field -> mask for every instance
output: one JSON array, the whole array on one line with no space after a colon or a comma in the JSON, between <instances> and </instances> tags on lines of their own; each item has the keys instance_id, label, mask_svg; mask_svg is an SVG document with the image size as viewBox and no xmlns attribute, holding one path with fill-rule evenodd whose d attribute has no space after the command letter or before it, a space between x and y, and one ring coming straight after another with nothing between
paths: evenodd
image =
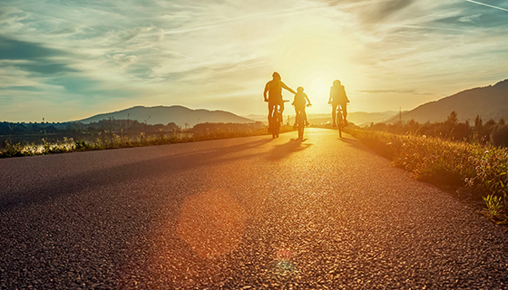
<instances>
[{"instance_id":1,"label":"field","mask_svg":"<svg viewBox=\"0 0 508 290\"><path fill-rule=\"evenodd\" d=\"M219 124L204 123L199 124L188 130L184 130L176 129L171 132L147 133L143 132L135 133L128 135L122 132L103 131L96 134L82 134L76 135L77 139L60 134L31 135L5 136L0 149L0 158L5 157L15 157L41 155L81 151L110 149L134 147L158 145L216 139L262 135L268 134L267 129L263 126L247 124ZM295 130L289 126L282 126L281 133Z\"/></svg>"}]
</instances>

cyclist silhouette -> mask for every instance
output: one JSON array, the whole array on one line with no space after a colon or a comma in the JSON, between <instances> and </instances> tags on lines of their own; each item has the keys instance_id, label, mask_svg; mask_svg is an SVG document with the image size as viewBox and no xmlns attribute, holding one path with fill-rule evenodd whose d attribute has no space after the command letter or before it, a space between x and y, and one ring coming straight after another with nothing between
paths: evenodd
<instances>
[{"instance_id":1,"label":"cyclist silhouette","mask_svg":"<svg viewBox=\"0 0 508 290\"><path fill-rule=\"evenodd\" d=\"M347 113L347 103L349 103L350 102L346 94L344 86L343 86L339 80L335 80L332 87L331 87L329 100L328 104L332 104L332 111L333 127L336 127L336 113L338 106L340 106L342 110L343 114L343 118L346 125L347 125L347 119L346 121Z\"/></svg>"},{"instance_id":2,"label":"cyclist silhouette","mask_svg":"<svg viewBox=\"0 0 508 290\"><path fill-rule=\"evenodd\" d=\"M295 95L294 100L292 104L295 106L295 110L296 116L298 116L300 112L302 114L305 121L305 125L308 126L309 124L307 118L307 116L305 110L306 106L310 106L311 104L310 100L309 100L307 95L304 93L304 89L303 87L299 87L297 88L297 92ZM295 127L296 129L297 121L295 116L295 123L293 127Z\"/></svg>"},{"instance_id":3,"label":"cyclist silhouette","mask_svg":"<svg viewBox=\"0 0 508 290\"><path fill-rule=\"evenodd\" d=\"M281 77L279 73L275 72L272 74L273 79L266 84L264 92L264 98L265 102L268 102L269 111L268 116L269 126L269 130L271 130L271 123L270 119L272 115L273 110L275 110L277 105L280 107L281 116L284 109L284 103L282 97L282 88L287 90L296 95L296 92L290 88L284 83L281 81ZM266 96L268 92L268 97Z\"/></svg>"}]
</instances>

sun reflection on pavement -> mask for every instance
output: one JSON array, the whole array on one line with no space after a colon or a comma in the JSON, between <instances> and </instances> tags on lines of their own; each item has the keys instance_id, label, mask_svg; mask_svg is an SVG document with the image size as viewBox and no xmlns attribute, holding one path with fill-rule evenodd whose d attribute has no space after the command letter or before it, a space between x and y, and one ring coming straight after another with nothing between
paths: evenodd
<instances>
[{"instance_id":1,"label":"sun reflection on pavement","mask_svg":"<svg viewBox=\"0 0 508 290\"><path fill-rule=\"evenodd\" d=\"M294 262L294 254L291 250L287 249L279 249L276 254L275 256L275 260L274 271L278 276L290 276L297 273L298 269Z\"/></svg>"},{"instance_id":2,"label":"sun reflection on pavement","mask_svg":"<svg viewBox=\"0 0 508 290\"><path fill-rule=\"evenodd\" d=\"M223 191L214 190L187 197L183 205L177 229L177 234L192 250L196 254L202 259L214 257L229 253L237 249L241 242L248 214L229 194Z\"/></svg>"}]
</instances>

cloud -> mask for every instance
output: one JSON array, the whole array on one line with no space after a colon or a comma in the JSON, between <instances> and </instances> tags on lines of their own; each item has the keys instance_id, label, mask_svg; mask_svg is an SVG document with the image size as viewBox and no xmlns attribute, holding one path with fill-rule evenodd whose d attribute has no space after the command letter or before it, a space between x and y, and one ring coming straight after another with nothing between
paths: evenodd
<instances>
[{"instance_id":1,"label":"cloud","mask_svg":"<svg viewBox=\"0 0 508 290\"><path fill-rule=\"evenodd\" d=\"M363 23L375 24L387 19L408 7L412 5L417 0L371 0L365 1L343 0L317 0L320 2L332 7L343 10L350 11L356 14Z\"/></svg>"},{"instance_id":2,"label":"cloud","mask_svg":"<svg viewBox=\"0 0 508 290\"><path fill-rule=\"evenodd\" d=\"M52 74L61 73L76 72L76 70L68 67L67 64L55 59L71 55L69 53L55 49L48 48L36 43L21 41L0 36L0 60L26 60L22 62L8 62L10 65L26 71L41 74Z\"/></svg>"},{"instance_id":3,"label":"cloud","mask_svg":"<svg viewBox=\"0 0 508 290\"><path fill-rule=\"evenodd\" d=\"M374 22L378 22L385 19L411 5L416 1L414 0L391 0L389 1L383 1L379 3L375 9L372 9L370 15L369 20Z\"/></svg>"},{"instance_id":4,"label":"cloud","mask_svg":"<svg viewBox=\"0 0 508 290\"><path fill-rule=\"evenodd\" d=\"M138 58L136 55L128 55L120 53L116 54L108 55L106 56L112 59L118 64L123 67L129 66L130 65L134 63Z\"/></svg>"},{"instance_id":5,"label":"cloud","mask_svg":"<svg viewBox=\"0 0 508 290\"><path fill-rule=\"evenodd\" d=\"M32 60L56 56L67 55L67 53L58 50L45 47L39 44L30 42L22 41L4 37L0 35L0 59L28 59Z\"/></svg>"},{"instance_id":6,"label":"cloud","mask_svg":"<svg viewBox=\"0 0 508 290\"><path fill-rule=\"evenodd\" d=\"M23 114L22 106L35 105L42 98L55 104L62 116L68 116L67 111L79 112L84 107L103 111L118 105L143 104L223 105L236 112L249 113L267 109L259 99L259 93L274 70L280 71L289 85L298 84L327 76L344 80L348 90L366 98L387 94L403 106L412 106L426 98L413 97L423 91L433 95L447 95L457 88L465 88L469 81L502 78L508 59L504 48L508 45L505 15L497 9L469 1L393 0L281 0L211 1L183 0L86 1L48 2L41 6L38 0L3 0L0 10L0 86L0 96L13 96L19 110L13 117ZM228 102L236 96L241 96L243 102ZM390 109L384 101L378 110ZM411 98L403 98L403 94L413 94ZM67 104L67 109L56 105Z\"/></svg>"},{"instance_id":7,"label":"cloud","mask_svg":"<svg viewBox=\"0 0 508 290\"><path fill-rule=\"evenodd\" d=\"M465 1L476 4L481 5L492 8L497 9L499 10L508 12L508 9L497 6L492 5L476 1L470 0L465 0Z\"/></svg>"},{"instance_id":8,"label":"cloud","mask_svg":"<svg viewBox=\"0 0 508 290\"><path fill-rule=\"evenodd\" d=\"M8 106L10 104L14 101L14 97L10 95L2 95L4 96L0 96L0 104L4 106Z\"/></svg>"},{"instance_id":9,"label":"cloud","mask_svg":"<svg viewBox=\"0 0 508 290\"><path fill-rule=\"evenodd\" d=\"M482 15L483 14L472 14L474 15L469 15L460 17L458 20L458 21L465 22L476 23Z\"/></svg>"}]
</instances>

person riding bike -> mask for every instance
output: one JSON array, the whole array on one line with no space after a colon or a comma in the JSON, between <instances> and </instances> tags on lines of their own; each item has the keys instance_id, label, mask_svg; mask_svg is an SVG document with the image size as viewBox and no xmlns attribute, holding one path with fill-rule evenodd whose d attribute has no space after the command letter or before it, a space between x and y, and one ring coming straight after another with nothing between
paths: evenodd
<instances>
[{"instance_id":1,"label":"person riding bike","mask_svg":"<svg viewBox=\"0 0 508 290\"><path fill-rule=\"evenodd\" d=\"M284 83L281 81L281 77L279 73L275 72L272 74L273 79L266 84L264 92L264 98L265 102L268 102L269 111L268 116L269 126L269 130L271 130L271 117L276 105L280 107L281 115L284 110L284 103L282 97L282 88L287 90L296 95L296 92L290 88ZM268 92L268 97L266 96Z\"/></svg>"},{"instance_id":2,"label":"person riding bike","mask_svg":"<svg viewBox=\"0 0 508 290\"><path fill-rule=\"evenodd\" d=\"M338 106L342 109L343 115L343 119L346 126L348 121L346 120L347 114L347 103L350 102L346 94L344 87L339 80L335 80L332 87L330 91L329 104L332 104L332 111L333 127L337 127L336 120L336 114Z\"/></svg>"},{"instance_id":3,"label":"person riding bike","mask_svg":"<svg viewBox=\"0 0 508 290\"><path fill-rule=\"evenodd\" d=\"M303 114L303 117L305 121L305 125L308 126L309 124L307 118L307 116L305 110L306 106L310 106L311 104L310 100L309 100L307 95L304 92L304 88L302 87L298 87L292 105L294 105L295 109L296 116L298 116L299 113ZM297 122L297 120L295 116L295 123L293 127L296 128Z\"/></svg>"}]
</instances>

